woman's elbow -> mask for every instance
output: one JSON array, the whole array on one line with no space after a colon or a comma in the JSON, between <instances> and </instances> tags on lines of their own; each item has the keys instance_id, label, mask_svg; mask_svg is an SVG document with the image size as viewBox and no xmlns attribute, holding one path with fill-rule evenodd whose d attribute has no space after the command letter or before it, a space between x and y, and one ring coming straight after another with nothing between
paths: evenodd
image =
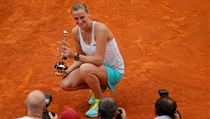
<instances>
[{"instance_id":1,"label":"woman's elbow","mask_svg":"<svg viewBox=\"0 0 210 119\"><path fill-rule=\"evenodd\" d=\"M103 64L103 58L97 58L97 60L93 63L98 66L104 65Z\"/></svg>"}]
</instances>

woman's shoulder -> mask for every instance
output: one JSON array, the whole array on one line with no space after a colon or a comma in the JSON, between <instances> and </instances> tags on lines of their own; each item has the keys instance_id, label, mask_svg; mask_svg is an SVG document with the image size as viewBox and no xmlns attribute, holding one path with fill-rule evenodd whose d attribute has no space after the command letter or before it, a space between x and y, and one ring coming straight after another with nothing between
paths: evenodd
<instances>
[{"instance_id":1,"label":"woman's shoulder","mask_svg":"<svg viewBox=\"0 0 210 119\"><path fill-rule=\"evenodd\" d=\"M95 26L96 30L101 30L99 31L104 30L102 31L107 30L108 30L108 28L106 24L102 23L97 21L96 24L96 28Z\"/></svg>"},{"instance_id":2,"label":"woman's shoulder","mask_svg":"<svg viewBox=\"0 0 210 119\"><path fill-rule=\"evenodd\" d=\"M72 29L72 35L74 39L78 39L79 33L79 28L80 27L76 26Z\"/></svg>"},{"instance_id":3,"label":"woman's shoulder","mask_svg":"<svg viewBox=\"0 0 210 119\"><path fill-rule=\"evenodd\" d=\"M79 29L79 27L78 26L74 26L72 29L72 33L78 33Z\"/></svg>"},{"instance_id":4,"label":"woman's shoulder","mask_svg":"<svg viewBox=\"0 0 210 119\"><path fill-rule=\"evenodd\" d=\"M72 28L72 35L74 36L78 35L79 31L79 28L80 27L76 26Z\"/></svg>"}]
</instances>

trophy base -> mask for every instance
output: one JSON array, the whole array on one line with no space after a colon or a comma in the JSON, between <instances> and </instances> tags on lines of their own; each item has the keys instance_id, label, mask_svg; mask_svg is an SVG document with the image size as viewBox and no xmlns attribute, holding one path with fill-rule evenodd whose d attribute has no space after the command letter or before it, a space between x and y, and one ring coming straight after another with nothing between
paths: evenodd
<instances>
[{"instance_id":1,"label":"trophy base","mask_svg":"<svg viewBox=\"0 0 210 119\"><path fill-rule=\"evenodd\" d=\"M57 62L54 67L55 69L55 73L53 74L60 76L64 76L66 73L65 69L66 71L68 68L66 63L62 61L59 62Z\"/></svg>"},{"instance_id":2,"label":"trophy base","mask_svg":"<svg viewBox=\"0 0 210 119\"><path fill-rule=\"evenodd\" d=\"M55 71L54 74L59 76L63 76L67 74L63 71Z\"/></svg>"}]
</instances>

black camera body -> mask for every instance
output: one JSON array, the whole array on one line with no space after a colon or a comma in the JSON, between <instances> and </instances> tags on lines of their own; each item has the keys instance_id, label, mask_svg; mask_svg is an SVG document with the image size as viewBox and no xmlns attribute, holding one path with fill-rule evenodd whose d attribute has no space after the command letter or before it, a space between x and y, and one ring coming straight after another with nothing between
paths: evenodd
<instances>
[{"instance_id":1,"label":"black camera body","mask_svg":"<svg viewBox=\"0 0 210 119\"><path fill-rule=\"evenodd\" d=\"M169 94L168 90L164 89L160 89L158 92L160 97L168 96Z\"/></svg>"},{"instance_id":2,"label":"black camera body","mask_svg":"<svg viewBox=\"0 0 210 119\"><path fill-rule=\"evenodd\" d=\"M50 104L52 101L52 96L49 94L45 94L45 102L46 106L42 115L42 119L51 119L49 115L49 113L48 108ZM49 112L54 116L55 116L55 113L53 112Z\"/></svg>"}]
</instances>

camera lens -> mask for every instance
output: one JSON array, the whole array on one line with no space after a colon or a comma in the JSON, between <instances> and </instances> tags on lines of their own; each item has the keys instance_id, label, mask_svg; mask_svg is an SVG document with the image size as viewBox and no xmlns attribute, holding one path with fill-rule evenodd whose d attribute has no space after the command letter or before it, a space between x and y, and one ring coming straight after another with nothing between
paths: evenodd
<instances>
[{"instance_id":1,"label":"camera lens","mask_svg":"<svg viewBox=\"0 0 210 119\"><path fill-rule=\"evenodd\" d=\"M158 91L160 96L163 97L164 96L168 96L169 93L168 90L164 89L161 89Z\"/></svg>"},{"instance_id":2,"label":"camera lens","mask_svg":"<svg viewBox=\"0 0 210 119\"><path fill-rule=\"evenodd\" d=\"M45 103L47 108L50 104L52 100L52 96L49 94L45 94Z\"/></svg>"}]
</instances>

